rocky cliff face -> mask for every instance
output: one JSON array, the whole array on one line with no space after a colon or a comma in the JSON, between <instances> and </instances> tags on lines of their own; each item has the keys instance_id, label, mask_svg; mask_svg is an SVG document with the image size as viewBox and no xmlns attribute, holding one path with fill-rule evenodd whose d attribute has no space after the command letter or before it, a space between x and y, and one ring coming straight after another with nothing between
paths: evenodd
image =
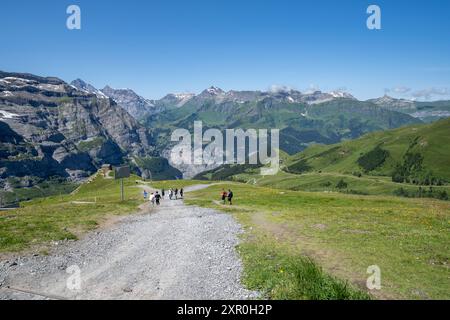
<instances>
[{"instance_id":1,"label":"rocky cliff face","mask_svg":"<svg viewBox=\"0 0 450 320\"><path fill-rule=\"evenodd\" d=\"M140 119L147 115L157 113L162 110L159 106L155 105L153 101L144 98L140 96L130 89L114 89L108 86L106 86L101 92L107 96L111 98L118 104L122 107L131 115L136 119Z\"/></svg>"},{"instance_id":2,"label":"rocky cliff face","mask_svg":"<svg viewBox=\"0 0 450 320\"><path fill-rule=\"evenodd\" d=\"M12 177L26 178L31 177L48 178L54 176L64 177L76 181L84 178L94 172L103 164L117 165L129 162L139 174L140 169L135 160L155 155L151 136L147 130L139 125L131 115L108 97L78 89L56 78L45 78L32 75L0 72L0 185L7 185L6 181Z\"/></svg>"}]
</instances>

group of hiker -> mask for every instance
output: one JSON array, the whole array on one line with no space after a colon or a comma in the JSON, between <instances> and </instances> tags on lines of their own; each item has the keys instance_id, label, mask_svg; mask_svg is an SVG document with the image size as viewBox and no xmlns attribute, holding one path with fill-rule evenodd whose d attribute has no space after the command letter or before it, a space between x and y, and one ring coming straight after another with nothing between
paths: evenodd
<instances>
[{"instance_id":1,"label":"group of hiker","mask_svg":"<svg viewBox=\"0 0 450 320\"><path fill-rule=\"evenodd\" d=\"M223 189L222 188L221 197L223 204L226 204L227 199L228 201L228 202L231 206L234 194L233 193L231 189L228 190L228 192Z\"/></svg>"},{"instance_id":2,"label":"group of hiker","mask_svg":"<svg viewBox=\"0 0 450 320\"><path fill-rule=\"evenodd\" d=\"M149 193L145 190L143 191L144 201L150 200L149 201L153 204L151 205L155 205L159 206L161 202L161 200L165 198L166 193L166 189L162 189L160 194L159 191ZM181 198L183 198L184 194L184 192L183 188L179 189L178 188L172 189L172 188L167 192L170 200Z\"/></svg>"},{"instance_id":3,"label":"group of hiker","mask_svg":"<svg viewBox=\"0 0 450 320\"><path fill-rule=\"evenodd\" d=\"M166 194L166 190L162 189L160 194L157 190L154 194L153 192L149 194L146 190L143 191L144 201L147 201L147 199L154 205L160 206L161 199L164 199ZM229 203L229 205L232 205L234 195L231 189L227 190L223 189L222 188L221 197L223 204ZM178 200L179 196L182 199L184 195L184 191L182 187L181 189L176 188L174 189L170 188L167 193L170 200Z\"/></svg>"},{"instance_id":4,"label":"group of hiker","mask_svg":"<svg viewBox=\"0 0 450 320\"><path fill-rule=\"evenodd\" d=\"M173 200L174 197L176 201L177 199L178 201L178 196L179 194L180 198L183 198L184 194L184 191L182 187L180 190L178 188L172 189L172 188L168 190L169 199L172 200ZM164 193L164 188L163 191Z\"/></svg>"}]
</instances>

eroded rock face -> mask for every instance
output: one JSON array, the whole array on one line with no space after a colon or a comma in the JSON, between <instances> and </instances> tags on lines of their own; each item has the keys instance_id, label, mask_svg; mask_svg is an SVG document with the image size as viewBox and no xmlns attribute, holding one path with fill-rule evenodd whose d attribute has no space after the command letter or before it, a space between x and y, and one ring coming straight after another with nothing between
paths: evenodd
<instances>
[{"instance_id":1,"label":"eroded rock face","mask_svg":"<svg viewBox=\"0 0 450 320\"><path fill-rule=\"evenodd\" d=\"M32 75L0 72L0 181L12 177L23 177L32 176L44 178L55 176L65 177L72 180L82 179L94 172L104 163L116 165L126 162L132 162L135 157L143 157L155 155L151 137L147 130L139 125L136 120L110 98L80 90L56 78L44 78ZM140 171L138 165L135 170Z\"/></svg>"},{"instance_id":2,"label":"eroded rock face","mask_svg":"<svg viewBox=\"0 0 450 320\"><path fill-rule=\"evenodd\" d=\"M121 106L136 119L141 119L146 115L161 111L161 108L155 105L153 101L144 98L140 96L130 89L114 89L108 86L101 90L102 93L111 98L118 104Z\"/></svg>"}]
</instances>

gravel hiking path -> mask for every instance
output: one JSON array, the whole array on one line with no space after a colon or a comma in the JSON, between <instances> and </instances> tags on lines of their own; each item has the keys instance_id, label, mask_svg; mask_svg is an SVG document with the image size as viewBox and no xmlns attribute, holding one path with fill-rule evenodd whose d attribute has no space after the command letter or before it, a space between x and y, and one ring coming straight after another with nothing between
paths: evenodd
<instances>
[{"instance_id":1,"label":"gravel hiking path","mask_svg":"<svg viewBox=\"0 0 450 320\"><path fill-rule=\"evenodd\" d=\"M183 200L170 200L165 198L159 208L150 208L149 202L140 207L143 212L123 218L118 222L107 228L89 234L81 240L58 244L47 256L33 255L17 257L8 261L0 261L0 299L180 299L251 299L257 297L257 293L244 289L240 282L242 270L241 262L235 248L238 243L238 236L242 231L240 226L231 216L214 210L184 205ZM76 284L77 267L80 272L81 290L67 288L67 282ZM186 192L208 187L202 185L185 188Z\"/></svg>"}]
</instances>

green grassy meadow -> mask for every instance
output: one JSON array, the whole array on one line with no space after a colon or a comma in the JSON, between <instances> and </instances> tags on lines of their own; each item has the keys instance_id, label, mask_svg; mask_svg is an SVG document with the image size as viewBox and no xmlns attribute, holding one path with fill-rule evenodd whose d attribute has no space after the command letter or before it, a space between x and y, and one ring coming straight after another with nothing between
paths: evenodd
<instances>
[{"instance_id":1,"label":"green grassy meadow","mask_svg":"<svg viewBox=\"0 0 450 320\"><path fill-rule=\"evenodd\" d=\"M255 172L238 174L232 177L234 181L257 185L259 186L298 191L319 192L332 192L351 193L365 195L393 195L396 190L402 188L411 192L417 191L420 186L410 184L393 182L390 177L382 176L374 176L364 175L360 177L348 174L329 172L319 172L306 173L301 175L288 173L281 170L277 175L271 176L261 176ZM450 196L450 185L442 186L431 186L435 192L440 191L446 191ZM335 186L342 180L348 184L347 188L340 189ZM422 186L423 190L429 190L428 186Z\"/></svg>"},{"instance_id":2,"label":"green grassy meadow","mask_svg":"<svg viewBox=\"0 0 450 320\"><path fill-rule=\"evenodd\" d=\"M450 203L431 199L407 199L384 196L363 196L327 193L315 193L281 190L229 183L235 194L235 206L223 205L218 201L221 185L214 186L188 194L188 204L210 207L233 214L246 230L240 247L245 269L245 284L252 289L262 290L270 299L335 298L340 297L325 290L312 290L305 293L304 272L309 269L308 259L322 267L325 273L351 283L350 294L343 296L362 298L357 288L364 292L368 266L376 265L381 268L382 289L369 292L374 298L387 299L450 299L450 272L448 264L450 253ZM306 287L312 283L307 281Z\"/></svg>"},{"instance_id":3,"label":"green grassy meadow","mask_svg":"<svg viewBox=\"0 0 450 320\"><path fill-rule=\"evenodd\" d=\"M223 166L198 175L196 179L209 180L230 180L262 186L300 191L338 192L365 195L391 195L422 198L435 198L443 200L450 198L450 152L448 146L450 142L450 119L445 119L429 124L418 124L391 130L369 133L358 139L346 141L333 145L313 144L300 153L290 156L282 152L280 157L281 169L277 175L271 176L261 176L259 168L239 165ZM400 168L407 168L402 181L398 181ZM337 187L341 179L346 187ZM430 178L435 180L430 184Z\"/></svg>"},{"instance_id":4,"label":"green grassy meadow","mask_svg":"<svg viewBox=\"0 0 450 320\"><path fill-rule=\"evenodd\" d=\"M332 192L306 192L281 189L291 187L282 183L289 183L289 175L279 181L278 189L233 182L222 182L218 185L213 184L206 189L186 193L186 204L213 208L233 215L244 227L244 232L238 249L244 264L243 282L248 288L261 291L264 298L279 299L450 299L450 289L448 285L450 274L448 263L450 255L450 202L430 199L409 199L390 196L371 196L355 195ZM29 250L46 252L51 241L77 239L87 232L96 229L113 217L137 212L137 208L142 202L142 190L138 184L146 184L156 189L183 188L205 182L189 180L143 182L135 175L125 181L126 201L121 202L119 182L98 175L94 180L81 186L70 195L54 196L21 203L21 209L0 212L0 254ZM367 291L366 284L368 267L374 265L381 267L382 290ZM219 201L222 188L231 188L235 194L234 206L224 205Z\"/></svg>"},{"instance_id":5,"label":"green grassy meadow","mask_svg":"<svg viewBox=\"0 0 450 320\"><path fill-rule=\"evenodd\" d=\"M120 198L120 187L119 182L113 179L105 179L99 174L92 182L84 184L71 194L37 199L27 202L22 202L20 209L0 212L0 253L15 252L35 246L45 245L51 241L57 241L67 239L75 239L87 232L96 228L109 217L136 212L138 205L142 203L141 196L142 190L136 185L137 175L124 180L126 200L121 203Z\"/></svg>"},{"instance_id":6,"label":"green grassy meadow","mask_svg":"<svg viewBox=\"0 0 450 320\"><path fill-rule=\"evenodd\" d=\"M448 146L450 142L450 117L430 124L421 124L403 127L398 129L369 133L356 140L345 141L334 145L314 145L288 159L285 164L288 169L300 161L304 163L305 171L326 172L350 174L354 172L363 172L363 168L358 164L358 160L361 156L370 152L379 146L388 152L387 158L372 170L370 170L370 175L377 176L390 176L394 168L400 161L407 151L423 154L425 168L433 171L433 173L445 179L450 181L450 173L448 169L450 165L450 152Z\"/></svg>"},{"instance_id":7,"label":"green grassy meadow","mask_svg":"<svg viewBox=\"0 0 450 320\"><path fill-rule=\"evenodd\" d=\"M52 179L38 183L32 187L26 188L16 188L12 191L0 191L0 206L4 206L17 204L19 202L26 201L32 199L53 196L53 195L66 194L71 192L77 188L77 184L65 181L54 179Z\"/></svg>"}]
</instances>

